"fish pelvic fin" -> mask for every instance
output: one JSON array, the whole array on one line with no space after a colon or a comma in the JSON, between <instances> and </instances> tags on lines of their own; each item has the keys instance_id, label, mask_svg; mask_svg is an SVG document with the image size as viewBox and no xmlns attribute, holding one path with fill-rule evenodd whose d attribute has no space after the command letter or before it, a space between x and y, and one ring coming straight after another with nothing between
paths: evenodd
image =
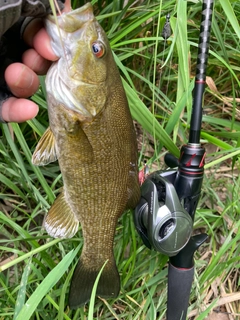
<instances>
[{"instance_id":1,"label":"fish pelvic fin","mask_svg":"<svg viewBox=\"0 0 240 320\"><path fill-rule=\"evenodd\" d=\"M44 226L49 235L55 238L69 238L73 237L78 230L79 222L76 217L66 200L63 191L55 200L46 217L44 221Z\"/></svg>"},{"instance_id":2,"label":"fish pelvic fin","mask_svg":"<svg viewBox=\"0 0 240 320\"><path fill-rule=\"evenodd\" d=\"M81 257L79 262L75 268L70 287L69 302L70 309L76 309L82 306L90 300L93 287L98 274L100 272L101 268L104 263L98 268L89 268L86 261L83 259ZM105 298L115 298L118 296L120 289L120 279L118 271L115 262L114 258L108 260L101 274L98 284L96 295Z\"/></svg>"},{"instance_id":3,"label":"fish pelvic fin","mask_svg":"<svg viewBox=\"0 0 240 320\"><path fill-rule=\"evenodd\" d=\"M45 131L45 132L39 141L33 154L32 159L32 163L37 166L42 166L48 164L48 163L56 161L57 159L56 147L55 138L50 127Z\"/></svg>"}]
</instances>

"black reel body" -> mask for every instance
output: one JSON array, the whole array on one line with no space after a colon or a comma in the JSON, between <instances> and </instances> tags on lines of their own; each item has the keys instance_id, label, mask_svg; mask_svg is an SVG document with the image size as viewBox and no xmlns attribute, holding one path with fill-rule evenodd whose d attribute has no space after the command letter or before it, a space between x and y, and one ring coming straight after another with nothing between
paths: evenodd
<instances>
[{"instance_id":1,"label":"black reel body","mask_svg":"<svg viewBox=\"0 0 240 320\"><path fill-rule=\"evenodd\" d=\"M191 217L181 204L175 188L173 184L176 178L177 170L162 171L160 170L149 175L144 182L141 188L141 199L135 210L134 217L135 226L145 245L149 248L153 247L156 250L170 257L175 255L186 246L192 233L193 221Z\"/></svg>"}]
</instances>

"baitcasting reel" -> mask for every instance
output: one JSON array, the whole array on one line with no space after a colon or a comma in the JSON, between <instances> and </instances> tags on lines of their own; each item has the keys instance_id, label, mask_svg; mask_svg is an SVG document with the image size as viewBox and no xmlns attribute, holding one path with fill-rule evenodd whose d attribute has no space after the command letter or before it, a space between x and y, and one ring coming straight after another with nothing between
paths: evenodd
<instances>
[{"instance_id":1,"label":"baitcasting reel","mask_svg":"<svg viewBox=\"0 0 240 320\"><path fill-rule=\"evenodd\" d=\"M144 243L149 248L153 247L156 250L170 257L179 253L187 244L191 236L193 225L193 220L187 211L183 208L173 184L176 177L176 170L163 171L159 170L149 175L141 186L141 199L134 212L134 220L136 228Z\"/></svg>"}]
</instances>

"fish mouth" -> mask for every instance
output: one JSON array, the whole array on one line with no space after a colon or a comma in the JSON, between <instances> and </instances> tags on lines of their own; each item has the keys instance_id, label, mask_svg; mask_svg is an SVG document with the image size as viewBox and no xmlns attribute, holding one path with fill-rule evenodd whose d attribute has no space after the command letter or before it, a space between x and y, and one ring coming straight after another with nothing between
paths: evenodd
<instances>
[{"instance_id":1,"label":"fish mouth","mask_svg":"<svg viewBox=\"0 0 240 320\"><path fill-rule=\"evenodd\" d=\"M83 6L79 8L69 12L63 13L56 18L56 17L52 15L48 15L46 19L57 25L58 27L66 32L70 33L74 32L79 29L87 22L94 19L93 8L90 2L88 3L87 3Z\"/></svg>"},{"instance_id":2,"label":"fish mouth","mask_svg":"<svg viewBox=\"0 0 240 320\"><path fill-rule=\"evenodd\" d=\"M70 67L72 60L70 62L71 54L71 44L76 41L80 41L82 33L83 33L88 25L95 21L95 17L93 14L93 8L90 2L75 10L63 14L57 17L50 15L46 18L45 23L47 31L52 39L51 46L56 55L60 58L54 66L48 71L47 80L48 91L54 96L55 100L64 105L68 109L78 113L82 120L89 121L95 117L99 110L95 103L91 106L85 104L85 101L79 98L76 92L77 87L82 88L88 85L96 87L101 86L105 81L101 79L103 81L95 81L94 78L78 75L78 71L73 68L73 71ZM62 44L65 39L68 39L66 46ZM73 35L70 35L71 40L70 42L68 33Z\"/></svg>"}]
</instances>

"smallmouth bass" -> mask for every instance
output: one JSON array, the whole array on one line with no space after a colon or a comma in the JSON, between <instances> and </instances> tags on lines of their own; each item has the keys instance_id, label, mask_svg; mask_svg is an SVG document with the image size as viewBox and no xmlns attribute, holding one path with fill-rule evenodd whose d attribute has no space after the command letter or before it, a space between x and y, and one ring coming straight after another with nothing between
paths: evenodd
<instances>
[{"instance_id":1,"label":"smallmouth bass","mask_svg":"<svg viewBox=\"0 0 240 320\"><path fill-rule=\"evenodd\" d=\"M138 180L137 149L136 137L126 97L118 70L113 57L110 46L105 33L95 18L91 4L88 3L82 7L58 17L58 28L52 15L46 21L46 28L52 40L53 51L61 58L51 66L46 77L47 101L50 126L40 140L32 157L32 162L36 165L45 165L53 161L58 160L64 184L63 191L56 199L45 218L44 226L51 237L72 238L77 231L81 223L84 242L83 248L79 262L74 272L70 287L69 302L70 308L75 309L89 301L95 279L104 263L108 260L98 284L97 295L106 298L117 297L120 289L120 280L113 253L113 242L117 221L126 209L134 208L140 197L140 189ZM61 32L59 37L59 27Z\"/></svg>"}]
</instances>

